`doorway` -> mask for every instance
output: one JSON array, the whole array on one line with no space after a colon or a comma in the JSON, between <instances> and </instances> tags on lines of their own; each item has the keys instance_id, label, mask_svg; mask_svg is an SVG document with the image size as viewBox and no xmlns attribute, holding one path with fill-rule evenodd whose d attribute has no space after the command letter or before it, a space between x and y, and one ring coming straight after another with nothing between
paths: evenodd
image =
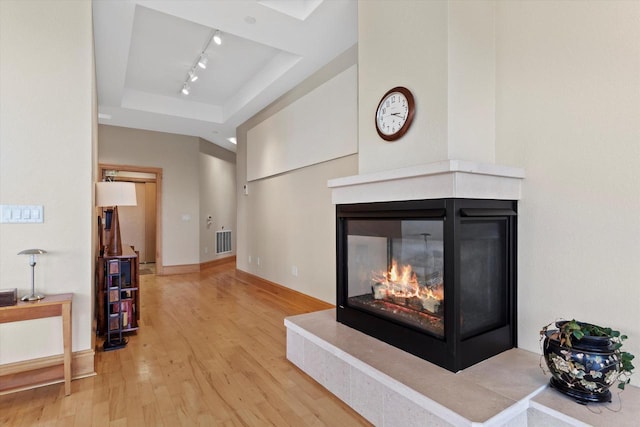
<instances>
[{"instance_id":1,"label":"doorway","mask_svg":"<svg viewBox=\"0 0 640 427\"><path fill-rule=\"evenodd\" d=\"M137 206L119 206L119 220L123 243L132 245L139 252L140 272L149 270L159 275L163 275L162 254L162 229L161 225L162 211L161 197L162 193L162 168L157 168L125 165L105 164L99 164L99 176L104 180L122 181L135 183L136 189Z\"/></svg>"}]
</instances>

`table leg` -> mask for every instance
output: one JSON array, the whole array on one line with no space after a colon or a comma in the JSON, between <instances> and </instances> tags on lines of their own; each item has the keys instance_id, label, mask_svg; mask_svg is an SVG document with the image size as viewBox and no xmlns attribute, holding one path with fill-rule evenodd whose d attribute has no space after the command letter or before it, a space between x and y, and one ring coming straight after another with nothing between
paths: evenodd
<instances>
[{"instance_id":1,"label":"table leg","mask_svg":"<svg viewBox=\"0 0 640 427\"><path fill-rule=\"evenodd\" d=\"M72 322L71 301L70 301L63 304L62 309L63 333L64 361L64 370L65 392L67 396L71 394L71 370L72 348Z\"/></svg>"}]
</instances>

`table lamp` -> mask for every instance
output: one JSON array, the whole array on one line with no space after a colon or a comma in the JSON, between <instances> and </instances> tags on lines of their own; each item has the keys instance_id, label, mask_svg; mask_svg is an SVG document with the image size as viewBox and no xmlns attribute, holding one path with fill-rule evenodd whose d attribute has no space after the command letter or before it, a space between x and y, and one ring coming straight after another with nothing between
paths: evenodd
<instances>
[{"instance_id":1,"label":"table lamp","mask_svg":"<svg viewBox=\"0 0 640 427\"><path fill-rule=\"evenodd\" d=\"M122 249L117 206L137 206L136 196L135 183L127 182L105 181L96 183L96 206L101 207L106 207L105 216L105 230L109 231L108 238L105 250L105 256L117 256L122 255Z\"/></svg>"},{"instance_id":2,"label":"table lamp","mask_svg":"<svg viewBox=\"0 0 640 427\"><path fill-rule=\"evenodd\" d=\"M29 265L31 266L31 295L26 295L21 298L22 301L37 301L46 297L42 294L35 294L35 273L36 259L36 255L48 253L44 250L40 249L28 249L22 251L17 254L20 255L30 255Z\"/></svg>"}]
</instances>

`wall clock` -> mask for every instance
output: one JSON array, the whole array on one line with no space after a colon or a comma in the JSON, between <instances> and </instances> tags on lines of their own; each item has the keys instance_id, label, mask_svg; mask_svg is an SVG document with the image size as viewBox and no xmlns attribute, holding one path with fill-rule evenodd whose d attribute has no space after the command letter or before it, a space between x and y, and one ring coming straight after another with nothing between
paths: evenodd
<instances>
[{"instance_id":1,"label":"wall clock","mask_svg":"<svg viewBox=\"0 0 640 427\"><path fill-rule=\"evenodd\" d=\"M376 129L380 137L387 141L395 141L404 135L411 125L415 111L415 104L413 95L406 87L395 87L390 90L383 96L378 105L375 118Z\"/></svg>"}]
</instances>

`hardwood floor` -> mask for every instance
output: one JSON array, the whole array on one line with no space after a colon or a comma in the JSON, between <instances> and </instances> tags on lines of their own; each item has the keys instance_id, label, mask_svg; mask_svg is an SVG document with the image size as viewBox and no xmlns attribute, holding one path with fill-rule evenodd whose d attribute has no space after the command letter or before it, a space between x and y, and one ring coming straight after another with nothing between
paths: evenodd
<instances>
[{"instance_id":1,"label":"hardwood floor","mask_svg":"<svg viewBox=\"0 0 640 427\"><path fill-rule=\"evenodd\" d=\"M191 274L161 277L141 275L141 327L137 334L130 336L127 348L109 352L96 351L96 376L72 381L72 395L65 398L63 385L58 384L0 397L0 425L5 426L235 426L340 426L369 425L363 418L285 359L286 336L283 320L286 316L327 308L326 304L295 297L235 270L231 263Z\"/></svg>"}]
</instances>

